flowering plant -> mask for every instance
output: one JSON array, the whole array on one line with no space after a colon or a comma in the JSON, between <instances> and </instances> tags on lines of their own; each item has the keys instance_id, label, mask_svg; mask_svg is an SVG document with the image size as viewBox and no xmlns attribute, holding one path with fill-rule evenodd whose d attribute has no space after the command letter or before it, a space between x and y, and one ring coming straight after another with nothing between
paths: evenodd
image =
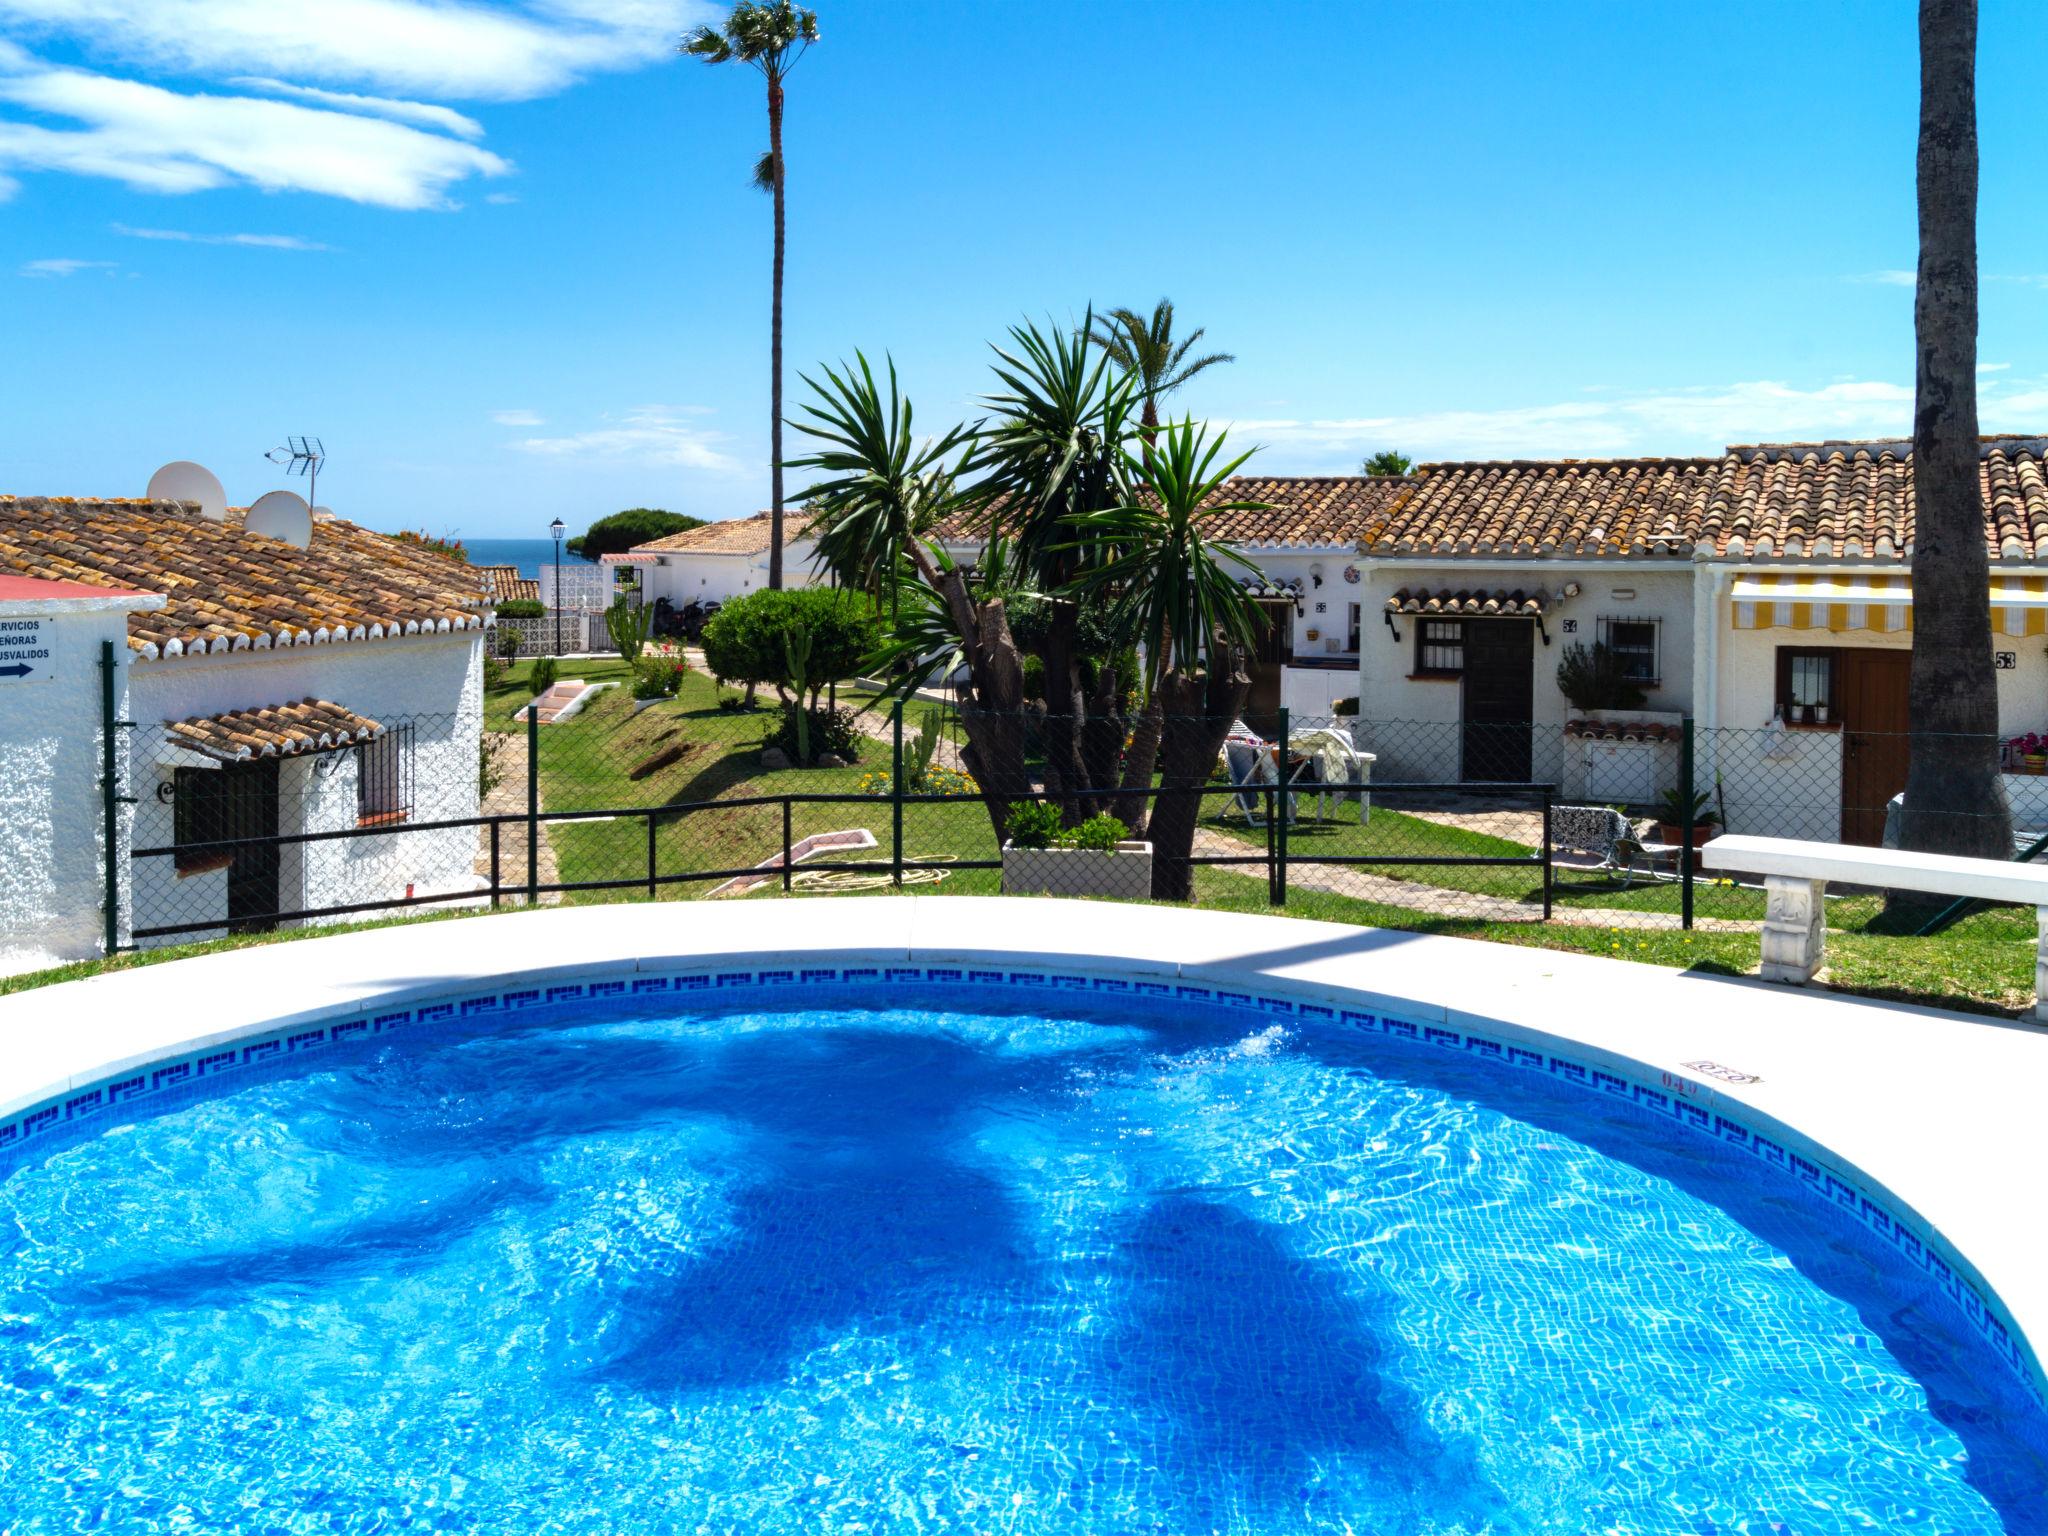
<instances>
[{"instance_id":1,"label":"flowering plant","mask_svg":"<svg viewBox=\"0 0 2048 1536\"><path fill-rule=\"evenodd\" d=\"M2013 738L2007 742L2007 753L2012 756L2031 756L2048 755L2048 734L2029 732Z\"/></svg>"}]
</instances>

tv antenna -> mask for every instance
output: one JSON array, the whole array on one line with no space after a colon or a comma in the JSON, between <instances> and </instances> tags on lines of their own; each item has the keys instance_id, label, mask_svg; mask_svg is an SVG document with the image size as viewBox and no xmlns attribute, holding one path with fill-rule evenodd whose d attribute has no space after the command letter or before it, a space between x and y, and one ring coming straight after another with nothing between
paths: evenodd
<instances>
[{"instance_id":1,"label":"tv antenna","mask_svg":"<svg viewBox=\"0 0 2048 1536\"><path fill-rule=\"evenodd\" d=\"M285 467L287 475L298 474L309 478L308 503L317 503L317 478L325 457L324 446L318 437L293 436L288 438L286 444L263 455L268 461Z\"/></svg>"}]
</instances>

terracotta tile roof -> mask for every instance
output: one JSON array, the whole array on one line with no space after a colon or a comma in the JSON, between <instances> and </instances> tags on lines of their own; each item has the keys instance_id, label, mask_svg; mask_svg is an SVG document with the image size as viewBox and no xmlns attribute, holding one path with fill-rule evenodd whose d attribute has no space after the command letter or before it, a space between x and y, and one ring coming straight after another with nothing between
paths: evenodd
<instances>
[{"instance_id":1,"label":"terracotta tile roof","mask_svg":"<svg viewBox=\"0 0 2048 1536\"><path fill-rule=\"evenodd\" d=\"M1209 536L1240 546L1291 545L1351 547L1380 524L1388 507L1414 487L1412 480L1401 477L1297 477L1235 476L1223 484L1217 500L1264 502L1267 510L1229 512L1210 519L1206 525Z\"/></svg>"},{"instance_id":2,"label":"terracotta tile roof","mask_svg":"<svg viewBox=\"0 0 2048 1536\"><path fill-rule=\"evenodd\" d=\"M493 603L515 600L540 601L540 584L538 579L521 576L517 565L478 565L471 567L481 579L485 593Z\"/></svg>"},{"instance_id":3,"label":"terracotta tile roof","mask_svg":"<svg viewBox=\"0 0 2048 1536\"><path fill-rule=\"evenodd\" d=\"M1406 490L1386 503L1375 525L1361 537L1361 545L1372 554L1428 554L1689 556L1716 465L1715 458L1601 461L1514 461L1428 465L1410 479Z\"/></svg>"},{"instance_id":4,"label":"terracotta tile roof","mask_svg":"<svg viewBox=\"0 0 2048 1536\"><path fill-rule=\"evenodd\" d=\"M384 733L385 726L329 701L309 698L281 705L235 711L166 723L172 743L226 762L282 756L346 747L375 739Z\"/></svg>"},{"instance_id":5,"label":"terracotta tile roof","mask_svg":"<svg viewBox=\"0 0 2048 1536\"><path fill-rule=\"evenodd\" d=\"M162 609L129 616L129 645L146 657L354 640L481 627L490 622L476 573L455 561L335 518L320 520L306 549L245 532L234 509L223 522L206 521L189 502L0 496L0 570L106 588L140 588L167 596Z\"/></svg>"},{"instance_id":6,"label":"terracotta tile roof","mask_svg":"<svg viewBox=\"0 0 2048 1536\"><path fill-rule=\"evenodd\" d=\"M1389 612L1433 617L1446 616L1479 617L1531 617L1544 613L1547 599L1543 593L1491 590L1436 590L1401 588L1388 598L1384 608Z\"/></svg>"},{"instance_id":7,"label":"terracotta tile roof","mask_svg":"<svg viewBox=\"0 0 2048 1536\"><path fill-rule=\"evenodd\" d=\"M1373 554L1690 558L1696 550L1716 557L1905 560L1915 534L1910 444L1894 441L1739 446L1715 457L1592 461L1510 461L1427 465L1389 503L1360 546ZM2017 436L1985 438L1980 457L1988 551L1993 559L2048 559L2048 440Z\"/></svg>"},{"instance_id":8,"label":"terracotta tile roof","mask_svg":"<svg viewBox=\"0 0 2048 1536\"><path fill-rule=\"evenodd\" d=\"M673 552L751 555L767 553L771 543L771 512L763 511L751 516L712 522L636 546L632 553L668 553ZM787 508L784 515L784 548L803 537L815 516L801 508Z\"/></svg>"},{"instance_id":9,"label":"terracotta tile roof","mask_svg":"<svg viewBox=\"0 0 2048 1536\"><path fill-rule=\"evenodd\" d=\"M1579 739L1656 742L1679 742L1684 736L1683 726L1654 722L1576 719L1567 721L1564 730L1565 737Z\"/></svg>"},{"instance_id":10,"label":"terracotta tile roof","mask_svg":"<svg viewBox=\"0 0 2048 1536\"><path fill-rule=\"evenodd\" d=\"M1226 512L1207 521L1208 536L1242 547L1285 546L1352 548L1378 525L1384 510L1414 482L1398 477L1309 477L1237 476L1225 482L1213 500L1263 502L1264 510ZM979 545L989 522L987 511L953 517L935 528L932 535L947 546Z\"/></svg>"}]
</instances>

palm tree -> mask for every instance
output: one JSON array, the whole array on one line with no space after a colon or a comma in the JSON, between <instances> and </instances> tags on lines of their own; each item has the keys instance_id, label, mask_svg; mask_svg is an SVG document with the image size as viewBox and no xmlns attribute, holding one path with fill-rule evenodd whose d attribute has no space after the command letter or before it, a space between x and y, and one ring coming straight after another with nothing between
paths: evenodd
<instances>
[{"instance_id":1,"label":"palm tree","mask_svg":"<svg viewBox=\"0 0 2048 1536\"><path fill-rule=\"evenodd\" d=\"M1978 313L1977 229L1978 153L1974 83L1977 0L1920 0L1921 102L1917 171L1920 248L1915 307L1917 366L1913 459L1916 528L1912 575L1915 614L1909 692L1911 753L1901 830L1901 845L1911 849L2001 858L2011 857L2010 816L1998 770L1998 721L1980 468L1975 374Z\"/></svg>"},{"instance_id":2,"label":"palm tree","mask_svg":"<svg viewBox=\"0 0 2048 1536\"><path fill-rule=\"evenodd\" d=\"M1360 468L1360 474L1368 477L1379 476L1398 477L1407 475L1412 467L1412 460L1406 455L1391 449L1378 451L1365 459Z\"/></svg>"},{"instance_id":3,"label":"palm tree","mask_svg":"<svg viewBox=\"0 0 2048 1536\"><path fill-rule=\"evenodd\" d=\"M1190 359L1189 354L1206 332L1200 327L1176 343L1173 336L1174 309L1170 299L1162 298L1156 305L1149 320L1130 308L1109 310L1086 327L1091 338L1121 370L1136 376L1139 382L1141 431L1149 438L1159 427L1158 402L1212 365L1235 361L1233 354L1213 353Z\"/></svg>"},{"instance_id":4,"label":"palm tree","mask_svg":"<svg viewBox=\"0 0 2048 1536\"><path fill-rule=\"evenodd\" d=\"M714 65L737 60L758 69L766 81L770 147L755 165L754 184L773 195L773 258L771 342L771 541L768 586L779 589L783 586L782 320L785 255L785 161L782 142L785 78L819 35L815 11L797 8L785 0L739 0L720 29L703 25L685 38L678 50Z\"/></svg>"}]
</instances>

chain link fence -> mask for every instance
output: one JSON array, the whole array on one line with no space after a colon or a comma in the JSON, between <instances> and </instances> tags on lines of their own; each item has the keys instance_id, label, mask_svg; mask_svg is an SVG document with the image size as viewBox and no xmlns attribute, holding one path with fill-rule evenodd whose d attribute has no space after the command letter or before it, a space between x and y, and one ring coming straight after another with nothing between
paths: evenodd
<instances>
[{"instance_id":1,"label":"chain link fence","mask_svg":"<svg viewBox=\"0 0 2048 1536\"><path fill-rule=\"evenodd\" d=\"M1695 732L1682 720L1520 724L1269 717L1258 731L1226 718L978 716L949 702L892 703L844 683L801 712L662 663L628 676L616 663L563 663L553 689L531 705L527 663L501 674L475 716L394 720L370 743L237 763L177 762L142 770L129 872L133 944L180 942L242 930L325 923L403 907L497 907L624 899L733 900L906 888L954 894L1045 893L1244 907L1292 905L1321 917L1442 932L1525 924L1755 933L1765 914L1761 882L1699 870L1693 848L1718 831L1877 843L1896 836L1907 739L1809 727ZM2006 782L2019 854L2048 823L2048 764L2015 760Z\"/></svg>"}]
</instances>

